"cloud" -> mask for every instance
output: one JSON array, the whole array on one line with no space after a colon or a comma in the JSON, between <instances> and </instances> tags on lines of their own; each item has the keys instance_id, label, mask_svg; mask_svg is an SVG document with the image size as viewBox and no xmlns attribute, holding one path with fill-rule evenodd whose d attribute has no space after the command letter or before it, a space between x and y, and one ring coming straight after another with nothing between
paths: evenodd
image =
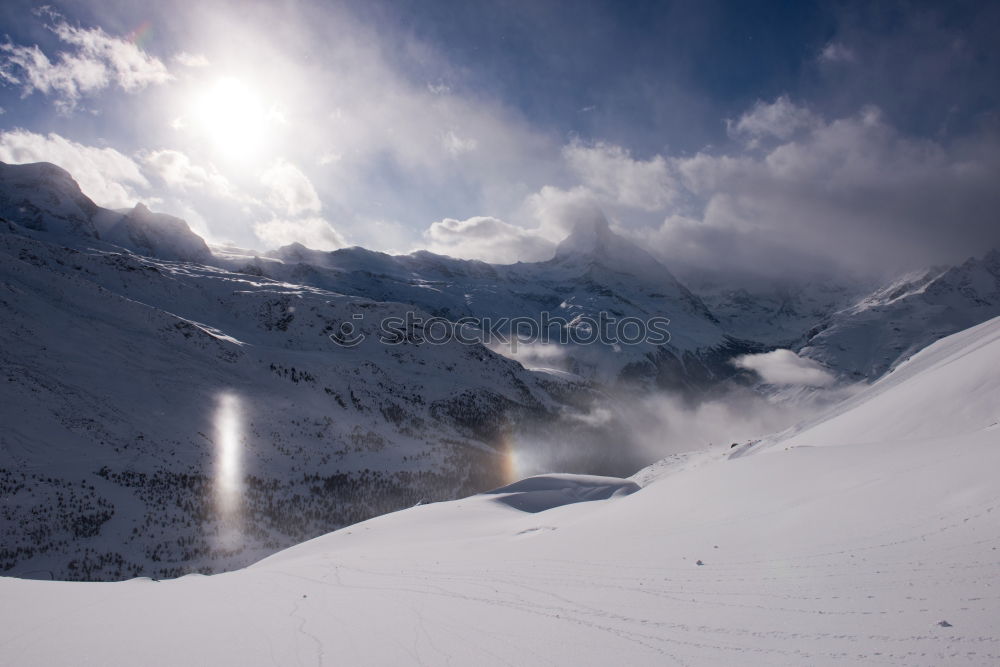
<instances>
[{"instance_id":1,"label":"cloud","mask_svg":"<svg viewBox=\"0 0 1000 667\"><path fill-rule=\"evenodd\" d=\"M148 189L150 185L137 163L129 157L111 148L100 148L83 145L69 140L57 134L42 135L19 129L0 132L0 161L11 163L51 162L67 170L79 183L83 192L100 205L111 208L132 207L141 197L134 188Z\"/></svg>"},{"instance_id":2,"label":"cloud","mask_svg":"<svg viewBox=\"0 0 1000 667\"><path fill-rule=\"evenodd\" d=\"M564 360L569 359L567 347L556 343L535 343L519 340L515 337L506 344L500 342L489 346L491 350L506 357L517 361L527 368L532 369L542 368L559 370Z\"/></svg>"},{"instance_id":3,"label":"cloud","mask_svg":"<svg viewBox=\"0 0 1000 667\"><path fill-rule=\"evenodd\" d=\"M836 42L829 42L821 51L819 55L819 61L828 63L843 62L852 63L857 62L857 55L853 50L842 43Z\"/></svg>"},{"instance_id":4,"label":"cloud","mask_svg":"<svg viewBox=\"0 0 1000 667\"><path fill-rule=\"evenodd\" d=\"M567 190L551 186L545 186L527 198L526 207L539 223L539 230L549 239L559 241L578 224L606 220L605 215L594 192L582 185Z\"/></svg>"},{"instance_id":5,"label":"cloud","mask_svg":"<svg viewBox=\"0 0 1000 667\"><path fill-rule=\"evenodd\" d=\"M348 246L347 242L326 220L320 217L309 217L294 220L276 219L254 224L254 234L269 248L274 248L294 243L299 243L313 249L320 250L334 250Z\"/></svg>"},{"instance_id":6,"label":"cloud","mask_svg":"<svg viewBox=\"0 0 1000 667\"><path fill-rule=\"evenodd\" d=\"M799 122L800 133L783 141L768 123L749 123L744 126L753 135L779 137L764 152L704 153L672 160L687 194L702 204L668 215L658 230L639 232L641 239L683 273L709 270L749 277L787 278L788 274L833 277L847 273L869 278L937 262L954 262L1000 244L1000 230L994 214L1000 207L1000 191L994 186L1000 176L1000 136L985 130L966 141L945 142L906 136L887 123L878 109L868 107L853 115L829 120L812 116L804 109L791 109L780 97L765 114L759 104L749 117L807 119Z\"/></svg>"},{"instance_id":7,"label":"cloud","mask_svg":"<svg viewBox=\"0 0 1000 667\"><path fill-rule=\"evenodd\" d=\"M180 151L167 149L140 153L140 157L144 165L153 170L169 187L183 189L204 189L220 196L235 196L234 189L227 179L212 166L203 166L194 164L186 154Z\"/></svg>"},{"instance_id":8,"label":"cloud","mask_svg":"<svg viewBox=\"0 0 1000 667\"><path fill-rule=\"evenodd\" d=\"M333 164L343 159L343 155L334 151L328 151L321 154L317 159L317 164L320 166L325 166Z\"/></svg>"},{"instance_id":9,"label":"cloud","mask_svg":"<svg viewBox=\"0 0 1000 667\"><path fill-rule=\"evenodd\" d=\"M474 151L478 145L477 140L470 138L463 138L459 136L452 131L448 131L443 137L442 142L446 151L451 155L455 156Z\"/></svg>"},{"instance_id":10,"label":"cloud","mask_svg":"<svg viewBox=\"0 0 1000 667\"><path fill-rule=\"evenodd\" d=\"M423 234L427 249L440 254L469 259L477 259L493 263L504 263L544 261L552 258L556 247L577 225L606 220L597 195L587 187L579 186L567 190L552 186L543 186L540 190L526 197L519 210L519 215L535 227L528 228L488 216L477 216L464 220L448 218L432 224Z\"/></svg>"},{"instance_id":11,"label":"cloud","mask_svg":"<svg viewBox=\"0 0 1000 667\"><path fill-rule=\"evenodd\" d=\"M466 220L446 219L432 224L424 234L428 244L427 249L440 254L445 254L460 258L477 259L494 263L512 263L518 261L538 261L551 259L555 245L536 231L528 230L492 217L478 216Z\"/></svg>"},{"instance_id":12,"label":"cloud","mask_svg":"<svg viewBox=\"0 0 1000 667\"><path fill-rule=\"evenodd\" d=\"M760 375L765 383L778 385L797 385L813 387L825 387L833 383L836 379L816 361L800 357L795 352L785 349L779 349L767 353L744 355L735 359L733 363L736 367L754 371Z\"/></svg>"},{"instance_id":13,"label":"cloud","mask_svg":"<svg viewBox=\"0 0 1000 667\"><path fill-rule=\"evenodd\" d=\"M55 97L57 106L64 114L72 111L83 96L113 86L129 92L153 85L165 83L173 78L163 62L145 52L132 42L108 35L100 28L86 29L72 26L56 14L50 14L55 22L48 27L70 49L59 51L52 60L37 45L25 46L8 42L0 45L0 79L10 84L20 87L25 97L36 91Z\"/></svg>"},{"instance_id":14,"label":"cloud","mask_svg":"<svg viewBox=\"0 0 1000 667\"><path fill-rule=\"evenodd\" d=\"M318 212L322 209L322 204L314 187L306 175L295 165L283 159L278 159L260 175L260 181L269 191L267 198L269 204L281 210L289 216L296 216L305 213Z\"/></svg>"},{"instance_id":15,"label":"cloud","mask_svg":"<svg viewBox=\"0 0 1000 667\"><path fill-rule=\"evenodd\" d=\"M713 112L753 90L753 80L695 109L683 84L647 90L627 77L620 85L647 99L648 106L607 102L622 98L600 81L586 99L551 109L504 96L505 86L484 92L475 63L449 61L454 45L421 43L415 33L389 22L376 25L345 8L305 5L290 13L277 4L242 13L218 2L175 16L170 33L183 36L185 52L163 51L163 64L134 44L103 31L78 28L50 15L51 41L27 38L20 28L0 53L0 68L13 96L33 90L64 105L90 108L100 116L75 125L72 140L99 145L99 135L123 147L173 210L197 210L219 236L244 245L256 242L252 223L324 216L353 241L381 249L411 249L422 237L434 251L501 261L544 258L573 224L600 211L680 272L709 268L738 276L826 271L826 276L952 260L998 242L996 177L1000 160L991 99L980 92L996 64L980 59L990 21L976 20L980 38L963 43L964 32L935 19L906 16L906 40L871 30L867 14L859 13L854 30L845 22L805 51L790 92L758 102L723 125ZM226 158L195 127L172 133L166 126L225 72L252 87L264 110L280 106L288 122L266 122L264 131L236 135L263 139L249 157ZM117 206L146 187L135 180L109 179L98 169L72 169L89 193ZM156 105L119 92L157 85L169 76L168 68L179 76ZM226 182L253 202L216 197ZM849 50L864 67L824 65L830 58L843 60ZM941 108L959 107L939 133ZM391 238L369 227L377 220L393 231ZM23 117L13 101L3 103L10 116ZM666 141L684 148L683 154L661 148ZM874 99L885 113L860 108ZM913 126L926 110L932 125ZM789 79L766 76L766 88ZM330 25L337 26L338 40L329 41ZM211 69L186 69L211 60ZM598 113L575 113L586 104ZM141 138L127 128L145 128Z\"/></svg>"},{"instance_id":16,"label":"cloud","mask_svg":"<svg viewBox=\"0 0 1000 667\"><path fill-rule=\"evenodd\" d=\"M568 165L594 193L615 203L650 211L660 210L672 202L677 192L677 186L666 159L659 154L645 161L633 158L627 149L600 141L590 146L576 140L563 148L563 155Z\"/></svg>"},{"instance_id":17,"label":"cloud","mask_svg":"<svg viewBox=\"0 0 1000 667\"><path fill-rule=\"evenodd\" d=\"M793 104L785 94L770 103L759 101L735 122L727 121L727 126L730 136L742 139L752 146L756 146L763 138L776 138L785 141L802 129L816 126L820 119L807 109Z\"/></svg>"},{"instance_id":18,"label":"cloud","mask_svg":"<svg viewBox=\"0 0 1000 667\"><path fill-rule=\"evenodd\" d=\"M180 65L189 68L200 68L209 66L211 64L207 57L202 54L192 54L185 52L180 52L174 55L173 60Z\"/></svg>"}]
</instances>

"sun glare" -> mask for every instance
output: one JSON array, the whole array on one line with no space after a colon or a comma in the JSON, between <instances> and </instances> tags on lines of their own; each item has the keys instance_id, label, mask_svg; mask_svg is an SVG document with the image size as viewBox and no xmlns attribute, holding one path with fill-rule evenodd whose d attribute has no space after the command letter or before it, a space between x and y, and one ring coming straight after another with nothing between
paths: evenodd
<instances>
[{"instance_id":1,"label":"sun glare","mask_svg":"<svg viewBox=\"0 0 1000 667\"><path fill-rule=\"evenodd\" d=\"M196 126L221 156L231 158L243 158L259 150L267 139L269 120L269 115L257 90L243 80L233 77L225 77L217 81L207 89L195 96L192 113Z\"/></svg>"},{"instance_id":2,"label":"sun glare","mask_svg":"<svg viewBox=\"0 0 1000 667\"><path fill-rule=\"evenodd\" d=\"M227 392L218 395L215 416L215 465L214 484L216 517L220 525L220 546L232 547L238 540L239 534L239 508L242 494L241 447L242 434L241 429L242 418L240 400L236 395Z\"/></svg>"}]
</instances>

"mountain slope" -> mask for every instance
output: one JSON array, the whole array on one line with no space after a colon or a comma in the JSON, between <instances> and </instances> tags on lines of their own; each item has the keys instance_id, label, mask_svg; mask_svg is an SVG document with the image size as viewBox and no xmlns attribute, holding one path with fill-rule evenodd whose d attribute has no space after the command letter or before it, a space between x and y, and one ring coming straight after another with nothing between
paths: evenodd
<instances>
[{"instance_id":1,"label":"mountain slope","mask_svg":"<svg viewBox=\"0 0 1000 667\"><path fill-rule=\"evenodd\" d=\"M208 262L213 256L202 238L190 230L186 222L174 217L151 212L144 204L138 204L130 211L124 213L101 208L84 195L69 173L55 165L47 163L12 165L0 162L0 219L7 219L28 230L44 233L48 240L75 247L81 244L108 250L125 249L148 256L183 261Z\"/></svg>"},{"instance_id":2,"label":"mountain slope","mask_svg":"<svg viewBox=\"0 0 1000 667\"><path fill-rule=\"evenodd\" d=\"M525 429L581 431L567 398L583 410L593 397L587 386L531 371L478 345L428 345L412 339L388 346L378 340L376 326L385 317L403 317L412 307L373 301L194 264L89 248L76 249L43 240L48 234L0 221L0 407L5 428L0 432L0 482L4 497L0 525L0 569L11 573L85 579L211 571L244 565L282 547L342 525L424 500L451 498L501 483L509 477L506 440ZM352 348L339 345L329 338L347 321L368 338ZM613 450L595 451L581 436L577 466L602 465L587 457L622 458ZM228 483L237 488L229 511L221 512L219 492ZM231 528L241 539L221 539ZM227 482L219 474L236 465Z\"/></svg>"},{"instance_id":3,"label":"mountain slope","mask_svg":"<svg viewBox=\"0 0 1000 667\"><path fill-rule=\"evenodd\" d=\"M801 343L805 333L825 321L834 313L850 305L868 291L858 285L836 283L832 281L814 281L798 282L790 280L780 285L761 288L734 287L730 284L708 283L696 285L696 291L719 321L725 331L735 337L781 347L792 347Z\"/></svg>"},{"instance_id":4,"label":"mountain slope","mask_svg":"<svg viewBox=\"0 0 1000 667\"><path fill-rule=\"evenodd\" d=\"M1000 374L991 356L1000 346L1000 327L996 318L938 341L902 363L871 387L847 400L813 421L799 425L775 437L776 446L819 446L834 443L860 443L949 437L994 431L1000 443Z\"/></svg>"},{"instance_id":5,"label":"mountain slope","mask_svg":"<svg viewBox=\"0 0 1000 667\"><path fill-rule=\"evenodd\" d=\"M993 475L1000 461L996 373L1000 360L1000 318L939 342L855 398L828 421L733 457L729 451L674 457L637 476L646 485L636 492L625 480L561 477L543 478L467 499L409 509L365 522L295 547L238 572L159 583L79 584L1 580L0 639L10 660L23 665L72 664L83 654L106 665L194 663L232 664L347 663L794 665L991 665L1000 661L1000 598L991 589L999 574L1000 494ZM539 512L533 498L520 496L546 490L562 492L565 502ZM888 408L900 425L869 436L875 412ZM924 414L928 406L938 406L939 419ZM604 500L577 503L591 493Z\"/></svg>"},{"instance_id":6,"label":"mountain slope","mask_svg":"<svg viewBox=\"0 0 1000 667\"><path fill-rule=\"evenodd\" d=\"M898 363L936 340L1000 315L1000 251L992 250L980 259L973 258L958 266L932 269L905 275L832 315L808 334L800 350L802 354L817 360L854 379L879 377Z\"/></svg>"},{"instance_id":7,"label":"mountain slope","mask_svg":"<svg viewBox=\"0 0 1000 667\"><path fill-rule=\"evenodd\" d=\"M329 288L373 299L411 303L434 315L454 320L469 317L496 322L522 317L537 322L547 315L555 324L549 331L549 343L567 342L556 353L553 346L524 344L517 358L530 366L553 366L610 385L622 382L665 388L704 388L736 373L727 361L737 354L764 349L760 346L727 336L703 302L648 253L610 230L605 219L582 221L559 246L553 259L544 262L492 265L476 261L459 260L423 252L397 257L353 247L324 254L293 244L271 254L278 262L254 259L254 269L279 279ZM642 340L629 343L590 343L582 332L587 322L599 322L602 313L618 322L633 318L645 323L654 318L668 318L669 342ZM610 325L614 340L629 340L629 329L621 336L616 324ZM244 265L250 258L233 259L233 265Z\"/></svg>"}]
</instances>

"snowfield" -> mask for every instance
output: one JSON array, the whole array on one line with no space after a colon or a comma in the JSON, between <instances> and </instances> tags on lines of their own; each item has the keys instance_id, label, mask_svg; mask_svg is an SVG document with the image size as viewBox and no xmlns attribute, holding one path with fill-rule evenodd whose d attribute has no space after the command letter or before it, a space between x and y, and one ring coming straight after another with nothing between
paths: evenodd
<instances>
[{"instance_id":1,"label":"snowfield","mask_svg":"<svg viewBox=\"0 0 1000 667\"><path fill-rule=\"evenodd\" d=\"M1000 665L1000 658L1000 415L1000 319L995 319L931 345L823 419L751 447L674 457L636 475L634 480L547 475L463 500L419 506L357 524L276 554L242 571L159 582L74 583L0 579L0 662L12 665L226 664L239 665L526 665Z\"/></svg>"}]
</instances>

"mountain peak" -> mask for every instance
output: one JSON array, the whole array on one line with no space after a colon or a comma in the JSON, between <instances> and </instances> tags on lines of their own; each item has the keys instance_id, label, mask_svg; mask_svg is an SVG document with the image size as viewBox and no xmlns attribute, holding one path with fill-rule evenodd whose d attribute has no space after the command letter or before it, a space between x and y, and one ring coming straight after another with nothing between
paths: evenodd
<instances>
[{"instance_id":1,"label":"mountain peak","mask_svg":"<svg viewBox=\"0 0 1000 667\"><path fill-rule=\"evenodd\" d=\"M60 167L46 162L22 164L9 164L0 162L0 216L16 221L23 226L38 231L75 234L97 237L97 233L92 220L99 207L84 194L68 172Z\"/></svg>"},{"instance_id":2,"label":"mountain peak","mask_svg":"<svg viewBox=\"0 0 1000 667\"><path fill-rule=\"evenodd\" d=\"M603 214L597 213L578 222L571 232L557 247L553 262L565 264L585 264L589 266L599 266L613 271L661 281L674 282L674 278L663 264L647 251L625 237L613 231Z\"/></svg>"},{"instance_id":3,"label":"mountain peak","mask_svg":"<svg viewBox=\"0 0 1000 667\"><path fill-rule=\"evenodd\" d=\"M555 257L560 258L570 255L598 255L616 242L629 243L611 231L609 223L603 214L595 212L593 216L579 221L564 240L557 247Z\"/></svg>"}]
</instances>

